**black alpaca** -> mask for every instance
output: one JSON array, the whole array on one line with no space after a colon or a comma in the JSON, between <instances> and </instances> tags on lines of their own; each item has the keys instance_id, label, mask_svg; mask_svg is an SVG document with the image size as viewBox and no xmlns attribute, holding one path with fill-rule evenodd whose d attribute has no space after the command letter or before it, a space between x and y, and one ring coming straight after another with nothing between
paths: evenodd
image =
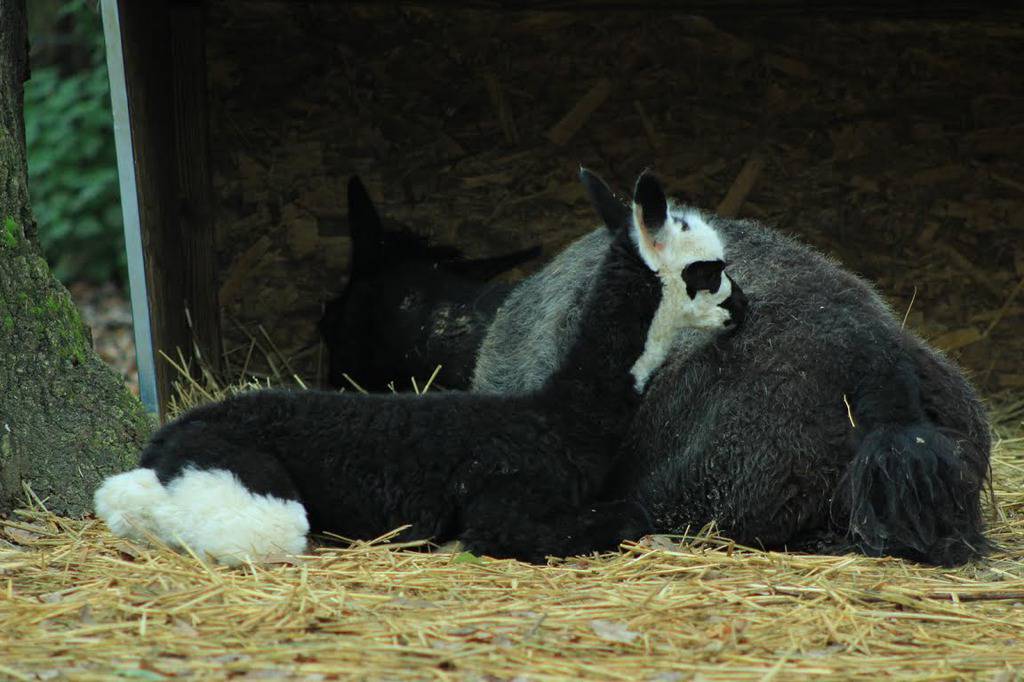
<instances>
[{"instance_id":1,"label":"black alpaca","mask_svg":"<svg viewBox=\"0 0 1024 682\"><path fill-rule=\"evenodd\" d=\"M448 386L468 386L487 321L491 320L512 287L509 283L491 281L494 277L539 255L541 249L536 246L496 257L468 259L455 247L430 245L427 240L404 227L385 230L379 215L362 182L353 175L347 187L348 218L352 244L349 279L340 295L327 303L319 326L328 352L328 383L337 388L351 388L344 375L348 374L367 390L380 391L419 374L421 366L443 366L438 383ZM442 297L444 304L437 306L428 304Z\"/></svg>"},{"instance_id":2,"label":"black alpaca","mask_svg":"<svg viewBox=\"0 0 1024 682\"><path fill-rule=\"evenodd\" d=\"M108 479L96 494L96 512L119 534L147 531L231 563L282 551L301 551L309 527L353 538L372 538L409 523L401 538L459 539L474 552L537 561L550 554L568 555L604 549L647 532L651 526L641 506L628 502L592 503L602 490L644 385L667 355L681 330L688 328L724 329L736 325L746 310L743 293L724 272L723 247L716 233L704 224L689 225L670 216L663 191L653 176L643 174L637 183L632 211L624 210L601 180L584 170L580 175L602 216L615 209L612 244L594 280L576 342L559 368L538 391L518 396L449 393L420 396L359 395L318 392L258 391L196 409L157 432L141 456L140 469Z\"/></svg>"}]
</instances>

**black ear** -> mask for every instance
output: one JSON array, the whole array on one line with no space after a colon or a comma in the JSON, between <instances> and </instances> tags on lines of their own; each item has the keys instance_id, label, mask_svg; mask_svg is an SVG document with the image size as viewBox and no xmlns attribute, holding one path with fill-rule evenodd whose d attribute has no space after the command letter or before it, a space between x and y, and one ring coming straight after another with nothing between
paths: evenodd
<instances>
[{"instance_id":1,"label":"black ear","mask_svg":"<svg viewBox=\"0 0 1024 682\"><path fill-rule=\"evenodd\" d=\"M370 275L379 271L383 260L382 227L378 213L363 184L357 175L349 179L347 193L348 213L352 246L351 275Z\"/></svg>"},{"instance_id":2,"label":"black ear","mask_svg":"<svg viewBox=\"0 0 1024 682\"><path fill-rule=\"evenodd\" d=\"M609 230L613 232L626 228L630 223L630 207L615 195L601 177L581 166L579 174L580 179L586 190L591 203Z\"/></svg>"},{"instance_id":3,"label":"black ear","mask_svg":"<svg viewBox=\"0 0 1024 682\"><path fill-rule=\"evenodd\" d=\"M475 259L458 259L450 261L444 263L445 269L465 277L482 282L487 281L506 271L535 258L541 254L542 250L539 244L528 248L499 256Z\"/></svg>"},{"instance_id":4,"label":"black ear","mask_svg":"<svg viewBox=\"0 0 1024 682\"><path fill-rule=\"evenodd\" d=\"M650 171L645 170L638 179L634 191L634 203L639 209L638 219L642 223L642 227L652 234L661 229L667 220L668 214L667 200L661 184Z\"/></svg>"}]
</instances>

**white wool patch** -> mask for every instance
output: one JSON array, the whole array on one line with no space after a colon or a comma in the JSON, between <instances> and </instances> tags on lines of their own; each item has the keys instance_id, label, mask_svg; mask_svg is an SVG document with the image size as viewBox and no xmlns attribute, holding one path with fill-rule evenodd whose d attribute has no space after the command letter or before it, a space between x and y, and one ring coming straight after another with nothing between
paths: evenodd
<instances>
[{"instance_id":1,"label":"white wool patch","mask_svg":"<svg viewBox=\"0 0 1024 682\"><path fill-rule=\"evenodd\" d=\"M670 352L679 333L686 328L723 329L730 318L729 312L720 306L732 293L731 283L723 272L717 292L700 290L692 299L687 293L682 274L683 269L694 262L724 260L724 247L718 233L694 210L670 211L666 223L656 235L649 235L637 225L641 214L635 206L632 236L645 263L657 273L662 283L662 297L649 329L643 352L631 369L637 391L642 392L651 375L657 370Z\"/></svg>"},{"instance_id":2,"label":"white wool patch","mask_svg":"<svg viewBox=\"0 0 1024 682\"><path fill-rule=\"evenodd\" d=\"M675 270L680 276L683 269L694 262L724 260L724 246L718 233L704 220L699 211L692 209L670 209L665 225L655 234L648 235L654 240L644 239L645 232L641 231L638 226L641 212L638 206L634 206L634 224L631 234L645 263L654 271Z\"/></svg>"},{"instance_id":3,"label":"white wool patch","mask_svg":"<svg viewBox=\"0 0 1024 682\"><path fill-rule=\"evenodd\" d=\"M237 565L249 560L259 562L277 554L299 554L305 550L309 525L304 507L298 502L250 492L232 472L225 470L200 470L189 468L167 485L167 498L156 508L160 537L172 545L186 545L201 556L206 555L228 565Z\"/></svg>"},{"instance_id":4,"label":"white wool patch","mask_svg":"<svg viewBox=\"0 0 1024 682\"><path fill-rule=\"evenodd\" d=\"M97 516L104 521L115 535L141 540L147 534L159 535L159 525L154 515L155 509L167 499L167 492L152 469L139 468L134 470L108 477L94 493L94 506Z\"/></svg>"}]
</instances>

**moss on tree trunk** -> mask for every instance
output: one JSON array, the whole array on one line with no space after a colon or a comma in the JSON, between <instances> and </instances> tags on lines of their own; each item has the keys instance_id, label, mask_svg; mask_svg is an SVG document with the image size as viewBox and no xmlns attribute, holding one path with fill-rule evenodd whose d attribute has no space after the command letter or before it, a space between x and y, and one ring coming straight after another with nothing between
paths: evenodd
<instances>
[{"instance_id":1,"label":"moss on tree trunk","mask_svg":"<svg viewBox=\"0 0 1024 682\"><path fill-rule=\"evenodd\" d=\"M24 481L57 513L77 515L90 510L92 491L105 476L131 466L152 426L140 403L128 392L122 379L93 352L89 335L66 289L51 274L36 241L36 230L29 203L23 118L23 84L28 72L24 0L0 0L0 512L9 510L20 501Z\"/></svg>"}]
</instances>

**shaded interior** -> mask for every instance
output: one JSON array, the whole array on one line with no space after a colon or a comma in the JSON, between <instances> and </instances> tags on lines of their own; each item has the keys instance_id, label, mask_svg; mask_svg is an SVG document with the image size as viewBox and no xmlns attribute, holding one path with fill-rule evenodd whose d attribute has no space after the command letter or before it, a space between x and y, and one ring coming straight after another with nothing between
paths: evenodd
<instances>
[{"instance_id":1,"label":"shaded interior","mask_svg":"<svg viewBox=\"0 0 1024 682\"><path fill-rule=\"evenodd\" d=\"M833 15L833 19L796 12L734 11L698 16L656 7L544 11L318 2L213 2L207 7L206 38L219 295L227 368L238 370L261 326L295 371L313 384L324 377L324 361L316 326L324 302L337 295L346 281L349 249L344 187L349 174L360 173L384 216L473 256L498 254L538 242L552 255L597 222L575 177L580 162L593 167L621 190L645 167L654 166L673 195L706 208L723 207L797 235L876 282L910 327L960 361L988 392L1024 387L1024 295L1015 295L1024 276L1024 91L1023 26L982 16ZM733 199L748 179L753 188L737 208Z\"/></svg>"}]
</instances>

